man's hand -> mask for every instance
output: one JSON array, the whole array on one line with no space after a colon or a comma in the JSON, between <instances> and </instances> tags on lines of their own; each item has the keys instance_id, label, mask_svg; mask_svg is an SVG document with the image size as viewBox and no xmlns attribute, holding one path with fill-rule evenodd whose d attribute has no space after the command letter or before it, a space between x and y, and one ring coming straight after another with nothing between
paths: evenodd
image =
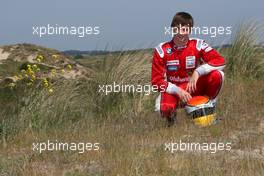
<instances>
[{"instance_id":1,"label":"man's hand","mask_svg":"<svg viewBox=\"0 0 264 176\"><path fill-rule=\"evenodd\" d=\"M167 89L166 90L167 93L175 95L176 94L178 95L180 99L184 102L186 102L192 98L192 96L185 90L180 87L179 87L174 84L169 82L168 85Z\"/></svg>"},{"instance_id":2,"label":"man's hand","mask_svg":"<svg viewBox=\"0 0 264 176\"><path fill-rule=\"evenodd\" d=\"M192 75L190 79L188 85L187 83L187 87L186 90L190 93L194 93L196 89L196 87L197 81L199 77L199 73L195 70Z\"/></svg>"},{"instance_id":3,"label":"man's hand","mask_svg":"<svg viewBox=\"0 0 264 176\"><path fill-rule=\"evenodd\" d=\"M193 97L190 95L190 93L179 87L178 86L178 90L177 93L181 100L186 103L187 102Z\"/></svg>"}]
</instances>

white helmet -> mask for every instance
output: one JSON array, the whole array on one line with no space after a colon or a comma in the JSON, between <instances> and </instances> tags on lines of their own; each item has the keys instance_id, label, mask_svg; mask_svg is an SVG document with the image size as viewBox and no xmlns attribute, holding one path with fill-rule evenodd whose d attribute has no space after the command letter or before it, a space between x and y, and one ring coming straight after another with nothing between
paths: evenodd
<instances>
[{"instance_id":1,"label":"white helmet","mask_svg":"<svg viewBox=\"0 0 264 176\"><path fill-rule=\"evenodd\" d=\"M206 126L212 125L216 120L215 106L215 102L209 99L208 97L204 96L194 96L193 98L188 101L186 107L185 105L185 109L188 115L192 117L193 120L196 125L205 127Z\"/></svg>"}]
</instances>

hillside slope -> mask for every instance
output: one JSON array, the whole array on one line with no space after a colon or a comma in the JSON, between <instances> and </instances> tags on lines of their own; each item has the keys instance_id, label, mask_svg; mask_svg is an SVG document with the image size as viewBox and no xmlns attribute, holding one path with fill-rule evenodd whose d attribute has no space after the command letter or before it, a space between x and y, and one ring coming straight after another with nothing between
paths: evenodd
<instances>
[{"instance_id":1,"label":"hillside slope","mask_svg":"<svg viewBox=\"0 0 264 176\"><path fill-rule=\"evenodd\" d=\"M0 82L8 78L14 81L18 80L14 77L19 75L22 69L27 70L27 64L32 65L37 65L40 69L38 73L46 77L52 77L51 72L56 73L56 77L62 77L68 79L83 78L87 78L91 74L91 70L86 69L81 65L74 61L70 56L66 56L60 53L59 51L43 47L30 44L17 44L13 45L4 46L0 47Z\"/></svg>"}]
</instances>

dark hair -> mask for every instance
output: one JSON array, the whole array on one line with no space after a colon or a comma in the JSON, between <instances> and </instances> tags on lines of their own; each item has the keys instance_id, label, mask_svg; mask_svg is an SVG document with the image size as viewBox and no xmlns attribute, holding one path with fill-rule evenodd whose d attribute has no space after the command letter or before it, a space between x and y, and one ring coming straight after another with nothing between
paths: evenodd
<instances>
[{"instance_id":1,"label":"dark hair","mask_svg":"<svg viewBox=\"0 0 264 176\"><path fill-rule=\"evenodd\" d=\"M185 12L179 12L175 14L171 23L171 27L177 27L179 25L193 27L193 22L194 24L192 16L189 13Z\"/></svg>"}]
</instances>

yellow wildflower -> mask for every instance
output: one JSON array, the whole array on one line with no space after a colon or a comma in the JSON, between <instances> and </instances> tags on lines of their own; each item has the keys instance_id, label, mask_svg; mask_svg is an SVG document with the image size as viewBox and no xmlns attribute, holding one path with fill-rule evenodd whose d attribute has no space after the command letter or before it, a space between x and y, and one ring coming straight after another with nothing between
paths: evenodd
<instances>
[{"instance_id":1,"label":"yellow wildflower","mask_svg":"<svg viewBox=\"0 0 264 176\"><path fill-rule=\"evenodd\" d=\"M71 70L72 68L73 67L69 64L68 63L67 68Z\"/></svg>"},{"instance_id":2,"label":"yellow wildflower","mask_svg":"<svg viewBox=\"0 0 264 176\"><path fill-rule=\"evenodd\" d=\"M53 89L51 88L47 91L49 91L49 93L53 93Z\"/></svg>"},{"instance_id":3,"label":"yellow wildflower","mask_svg":"<svg viewBox=\"0 0 264 176\"><path fill-rule=\"evenodd\" d=\"M57 59L58 57L58 55L57 54L53 54L52 57L53 59Z\"/></svg>"}]
</instances>

